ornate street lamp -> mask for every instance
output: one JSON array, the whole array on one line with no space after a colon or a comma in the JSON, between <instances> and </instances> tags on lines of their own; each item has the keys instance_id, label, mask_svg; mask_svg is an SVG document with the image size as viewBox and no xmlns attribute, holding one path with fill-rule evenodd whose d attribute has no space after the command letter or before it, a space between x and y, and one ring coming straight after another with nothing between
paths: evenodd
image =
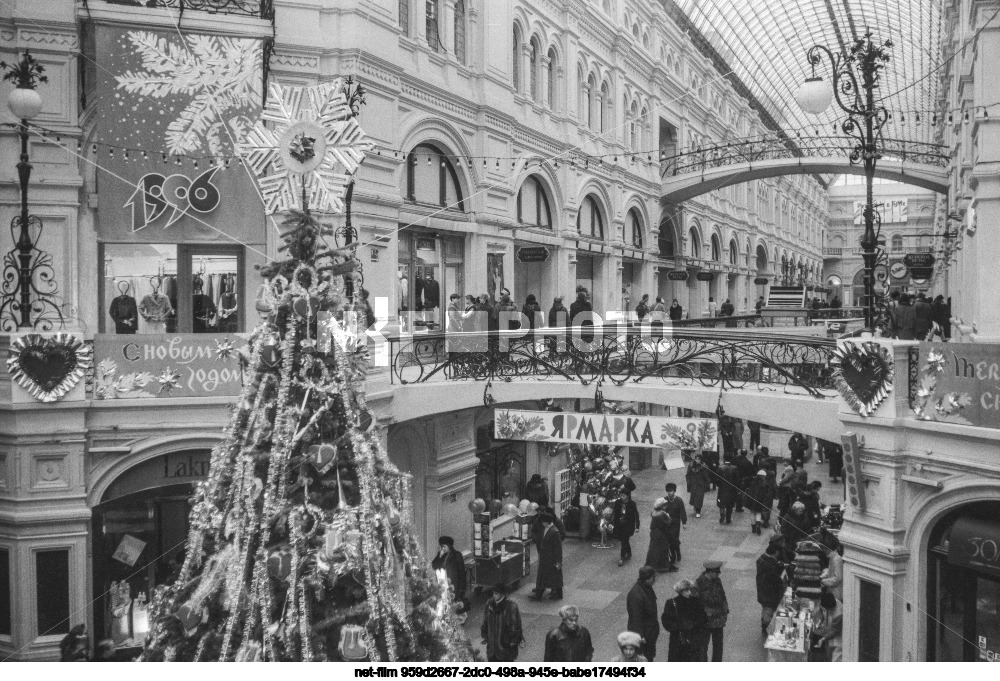
<instances>
[{"instance_id":1,"label":"ornate street lamp","mask_svg":"<svg viewBox=\"0 0 1000 681\"><path fill-rule=\"evenodd\" d=\"M20 159L17 165L21 197L20 213L11 221L11 236L18 232L15 248L4 256L2 280L0 284L0 330L10 332L16 329L34 328L49 331L58 323L61 328L64 322L61 309L55 298L57 292L51 255L36 248L43 226L39 218L29 214L27 197L28 187L32 166L29 161L28 140L29 120L38 115L42 107L42 100L35 88L37 84L47 82L43 67L27 51L17 64L0 63L0 68L5 70L3 80L11 80L16 86L8 97L8 108L20 122L17 126L21 145Z\"/></svg>"},{"instance_id":2,"label":"ornate street lamp","mask_svg":"<svg viewBox=\"0 0 1000 681\"><path fill-rule=\"evenodd\" d=\"M863 37L856 40L847 52L834 55L826 46L814 45L806 54L813 73L799 89L794 98L805 113L819 114L827 110L835 97L838 107L848 116L841 124L841 129L855 144L849 156L851 164L863 163L866 177L866 204L864 212L865 230L860 242L864 261L864 291L865 327L870 332L874 332L877 320L874 287L874 270L879 259L878 240L880 229L880 217L875 210L873 198L873 184L876 162L881 158L882 129L888 119L888 113L884 106L876 104L874 91L879 87L880 72L888 61L893 42L889 39L880 45L873 42L871 32L867 31ZM822 61L823 53L829 58L833 74L832 87L826 85L821 76L816 76L815 69Z\"/></svg>"}]
</instances>

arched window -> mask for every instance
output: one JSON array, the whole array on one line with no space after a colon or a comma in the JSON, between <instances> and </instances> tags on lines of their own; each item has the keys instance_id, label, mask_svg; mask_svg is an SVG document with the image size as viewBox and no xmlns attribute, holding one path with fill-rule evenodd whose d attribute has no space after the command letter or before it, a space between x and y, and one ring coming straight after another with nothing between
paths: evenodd
<instances>
[{"instance_id":1,"label":"arched window","mask_svg":"<svg viewBox=\"0 0 1000 681\"><path fill-rule=\"evenodd\" d=\"M711 257L712 261L721 262L721 245L717 236L713 235L711 238Z\"/></svg>"},{"instance_id":2,"label":"arched window","mask_svg":"<svg viewBox=\"0 0 1000 681\"><path fill-rule=\"evenodd\" d=\"M597 96L597 88L595 76L592 74L588 77L587 86L587 124L589 129L593 130L597 130L597 113L594 107L594 101Z\"/></svg>"},{"instance_id":3,"label":"arched window","mask_svg":"<svg viewBox=\"0 0 1000 681\"><path fill-rule=\"evenodd\" d=\"M729 251L729 265L738 265L738 248L737 244L735 240L730 242Z\"/></svg>"},{"instance_id":4,"label":"arched window","mask_svg":"<svg viewBox=\"0 0 1000 681\"><path fill-rule=\"evenodd\" d=\"M639 151L646 147L647 143L645 142L646 134L646 130L648 122L647 115L647 110L644 108L640 111L638 123L639 127L638 137Z\"/></svg>"},{"instance_id":5,"label":"arched window","mask_svg":"<svg viewBox=\"0 0 1000 681\"><path fill-rule=\"evenodd\" d=\"M603 0L603 9L605 13L610 15L611 13L611 5L610 0Z\"/></svg>"},{"instance_id":6,"label":"arched window","mask_svg":"<svg viewBox=\"0 0 1000 681\"><path fill-rule=\"evenodd\" d=\"M454 30L455 54L458 61L464 65L466 62L466 12L464 0L456 0L454 12Z\"/></svg>"},{"instance_id":7,"label":"arched window","mask_svg":"<svg viewBox=\"0 0 1000 681\"><path fill-rule=\"evenodd\" d=\"M607 132L611 125L610 116L611 97L608 82L603 82L601 88L600 117L600 132Z\"/></svg>"},{"instance_id":8,"label":"arched window","mask_svg":"<svg viewBox=\"0 0 1000 681\"><path fill-rule=\"evenodd\" d=\"M638 150L638 129L639 125L638 120L638 105L633 101L629 111L629 143L632 150Z\"/></svg>"},{"instance_id":9,"label":"arched window","mask_svg":"<svg viewBox=\"0 0 1000 681\"><path fill-rule=\"evenodd\" d=\"M634 37L638 40L640 36L639 25L636 23L632 25L632 33Z\"/></svg>"},{"instance_id":10,"label":"arched window","mask_svg":"<svg viewBox=\"0 0 1000 681\"><path fill-rule=\"evenodd\" d=\"M758 273L766 271L768 266L766 249L762 246L758 245L756 253L756 264Z\"/></svg>"},{"instance_id":11,"label":"arched window","mask_svg":"<svg viewBox=\"0 0 1000 681\"><path fill-rule=\"evenodd\" d=\"M552 225L550 205L549 200L542 183L537 176L529 176L522 185L517 195L517 219L519 223L529 226L551 229Z\"/></svg>"},{"instance_id":12,"label":"arched window","mask_svg":"<svg viewBox=\"0 0 1000 681\"><path fill-rule=\"evenodd\" d=\"M676 252L675 237L676 232L674 223L669 215L663 217L659 225L658 246L659 253L662 257L673 258Z\"/></svg>"},{"instance_id":13,"label":"arched window","mask_svg":"<svg viewBox=\"0 0 1000 681\"><path fill-rule=\"evenodd\" d=\"M520 64L521 56L521 45L522 41L519 27L516 24L513 29L512 65L512 82L516 92L520 92L521 88L521 68Z\"/></svg>"},{"instance_id":14,"label":"arched window","mask_svg":"<svg viewBox=\"0 0 1000 681\"><path fill-rule=\"evenodd\" d=\"M588 96L587 87L584 76L583 64L578 64L578 75L577 79L578 87L578 105L577 109L578 113L578 120L582 123L587 120L585 116L586 112L586 99Z\"/></svg>"},{"instance_id":15,"label":"arched window","mask_svg":"<svg viewBox=\"0 0 1000 681\"><path fill-rule=\"evenodd\" d=\"M891 243L891 251L895 253L903 252L903 239L902 235L897 234L892 236Z\"/></svg>"},{"instance_id":16,"label":"arched window","mask_svg":"<svg viewBox=\"0 0 1000 681\"><path fill-rule=\"evenodd\" d=\"M427 41L430 48L436 51L441 49L441 45L438 21L439 21L438 6L437 0L425 0L426 34Z\"/></svg>"},{"instance_id":17,"label":"arched window","mask_svg":"<svg viewBox=\"0 0 1000 681\"><path fill-rule=\"evenodd\" d=\"M644 48L648 49L649 47L649 36L648 32L644 32L642 36L642 43L644 47Z\"/></svg>"},{"instance_id":18,"label":"arched window","mask_svg":"<svg viewBox=\"0 0 1000 681\"><path fill-rule=\"evenodd\" d=\"M696 228L692 227L689 231L689 256L693 258L702 258L700 240Z\"/></svg>"},{"instance_id":19,"label":"arched window","mask_svg":"<svg viewBox=\"0 0 1000 681\"><path fill-rule=\"evenodd\" d=\"M627 227L629 231L629 245L641 249L643 246L643 230L641 218L637 210L633 208L628 211Z\"/></svg>"},{"instance_id":20,"label":"arched window","mask_svg":"<svg viewBox=\"0 0 1000 681\"><path fill-rule=\"evenodd\" d=\"M402 34L409 37L409 19L410 5L409 0L399 0L398 13L398 19Z\"/></svg>"},{"instance_id":21,"label":"arched window","mask_svg":"<svg viewBox=\"0 0 1000 681\"><path fill-rule=\"evenodd\" d=\"M537 78L539 65L540 48L536 37L533 37L530 42L529 63L529 69L530 95L533 101L539 101L538 80Z\"/></svg>"},{"instance_id":22,"label":"arched window","mask_svg":"<svg viewBox=\"0 0 1000 681\"><path fill-rule=\"evenodd\" d=\"M547 55L549 60L547 79L547 102L550 108L555 108L556 75L557 69L557 55L554 48L550 48Z\"/></svg>"},{"instance_id":23,"label":"arched window","mask_svg":"<svg viewBox=\"0 0 1000 681\"><path fill-rule=\"evenodd\" d=\"M443 154L439 148L430 144L420 144L407 155L407 175L406 198L413 202L444 207L453 210L465 212L464 198L458 175L450 157Z\"/></svg>"},{"instance_id":24,"label":"arched window","mask_svg":"<svg viewBox=\"0 0 1000 681\"><path fill-rule=\"evenodd\" d=\"M604 239L604 233L603 218L598 204L593 195L588 195L584 200L578 213L577 222L577 227L578 231L582 236L600 239Z\"/></svg>"}]
</instances>

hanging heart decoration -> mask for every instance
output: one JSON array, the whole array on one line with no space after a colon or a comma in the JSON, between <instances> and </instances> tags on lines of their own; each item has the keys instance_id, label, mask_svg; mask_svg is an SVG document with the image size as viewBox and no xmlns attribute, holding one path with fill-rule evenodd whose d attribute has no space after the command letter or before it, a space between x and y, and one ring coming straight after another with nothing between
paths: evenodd
<instances>
[{"instance_id":1,"label":"hanging heart decoration","mask_svg":"<svg viewBox=\"0 0 1000 681\"><path fill-rule=\"evenodd\" d=\"M840 394L857 413L866 417L871 415L891 392L893 385L893 361L891 353L886 347L871 341L858 344L845 340L834 352L830 363L833 368L833 380Z\"/></svg>"},{"instance_id":2,"label":"hanging heart decoration","mask_svg":"<svg viewBox=\"0 0 1000 681\"><path fill-rule=\"evenodd\" d=\"M199 608L195 608L188 604L184 604L179 607L175 615L181 623L187 636L190 636L203 621L203 611Z\"/></svg>"},{"instance_id":3,"label":"hanging heart decoration","mask_svg":"<svg viewBox=\"0 0 1000 681\"><path fill-rule=\"evenodd\" d=\"M279 580L283 581L287 579L291 572L291 552L288 550L277 550L270 554L267 561L268 570L271 576Z\"/></svg>"},{"instance_id":4,"label":"hanging heart decoration","mask_svg":"<svg viewBox=\"0 0 1000 681\"><path fill-rule=\"evenodd\" d=\"M319 310L320 301L317 297L311 296L309 297L296 297L293 301L292 306L293 310L300 318L305 319L314 318Z\"/></svg>"},{"instance_id":5,"label":"hanging heart decoration","mask_svg":"<svg viewBox=\"0 0 1000 681\"><path fill-rule=\"evenodd\" d=\"M92 348L71 334L59 333L52 336L43 336L39 334L27 334L12 341L7 365L9 374L35 398L43 402L53 402L62 398L82 379L92 362Z\"/></svg>"},{"instance_id":6,"label":"hanging heart decoration","mask_svg":"<svg viewBox=\"0 0 1000 681\"><path fill-rule=\"evenodd\" d=\"M316 469L321 474L325 474L332 466L336 460L337 456L337 449L334 445L325 443L309 446L306 450L306 455Z\"/></svg>"}]
</instances>

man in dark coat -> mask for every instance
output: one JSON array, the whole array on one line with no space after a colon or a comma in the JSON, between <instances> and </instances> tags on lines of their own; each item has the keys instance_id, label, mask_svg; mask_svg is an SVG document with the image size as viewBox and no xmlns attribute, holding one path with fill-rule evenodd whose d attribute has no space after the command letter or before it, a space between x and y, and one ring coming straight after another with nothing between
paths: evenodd
<instances>
[{"instance_id":1,"label":"man in dark coat","mask_svg":"<svg viewBox=\"0 0 1000 681\"><path fill-rule=\"evenodd\" d=\"M807 524L807 529L810 533L819 526L821 518L821 508L819 496L819 491L823 485L819 480L811 482L798 496L798 500L805 506L805 520Z\"/></svg>"},{"instance_id":2,"label":"man in dark coat","mask_svg":"<svg viewBox=\"0 0 1000 681\"><path fill-rule=\"evenodd\" d=\"M915 311L911 304L911 297L905 294L900 297L900 302L894 313L894 319L893 330L896 338L903 340L915 340L915 326L916 324Z\"/></svg>"},{"instance_id":3,"label":"man in dark coat","mask_svg":"<svg viewBox=\"0 0 1000 681\"><path fill-rule=\"evenodd\" d=\"M562 622L547 634L545 643L544 662L591 662L593 655L593 647L590 634L586 627L579 625L579 612L576 606L568 605L561 607L559 612Z\"/></svg>"},{"instance_id":4,"label":"man in dark coat","mask_svg":"<svg viewBox=\"0 0 1000 681\"><path fill-rule=\"evenodd\" d=\"M829 476L832 482L837 482L839 478L843 475L843 450L840 444L830 443L831 445L827 452L827 457L829 469Z\"/></svg>"},{"instance_id":5,"label":"man in dark coat","mask_svg":"<svg viewBox=\"0 0 1000 681\"><path fill-rule=\"evenodd\" d=\"M439 540L439 551L432 561L431 566L436 571L444 568L449 583L454 591L453 600L457 602L464 598L466 587L466 573L464 559L461 553L454 548L454 539L449 536L441 536Z\"/></svg>"},{"instance_id":6,"label":"man in dark coat","mask_svg":"<svg viewBox=\"0 0 1000 681\"><path fill-rule=\"evenodd\" d=\"M736 423L736 419L728 415L724 415L719 418L719 433L723 446L723 459L732 459L735 455L737 446L735 441Z\"/></svg>"},{"instance_id":7,"label":"man in dark coat","mask_svg":"<svg viewBox=\"0 0 1000 681\"><path fill-rule=\"evenodd\" d=\"M667 500L661 497L654 502L650 525L650 533L649 546L645 563L659 572L676 572L677 568L670 559L669 538L672 523L678 522L668 515L665 510Z\"/></svg>"},{"instance_id":8,"label":"man in dark coat","mask_svg":"<svg viewBox=\"0 0 1000 681\"><path fill-rule=\"evenodd\" d=\"M931 316L932 322L936 324L940 327L942 336L944 340L949 340L951 327L949 306L945 301L943 295L938 295L934 300L931 306L932 308Z\"/></svg>"},{"instance_id":9,"label":"man in dark coat","mask_svg":"<svg viewBox=\"0 0 1000 681\"><path fill-rule=\"evenodd\" d=\"M702 638L702 647L699 661L707 661L707 653L709 642L712 646L712 662L721 662L723 654L723 632L730 611L727 597L720 578L722 561L706 561L704 565L705 571L696 579L696 588L706 614L706 633Z\"/></svg>"},{"instance_id":10,"label":"man in dark coat","mask_svg":"<svg viewBox=\"0 0 1000 681\"><path fill-rule=\"evenodd\" d=\"M736 512L743 512L743 495L748 487L753 478L755 471L753 464L748 457L748 453L746 449L740 449L733 463L737 467L740 489L741 493L737 500L735 508Z\"/></svg>"},{"instance_id":11,"label":"man in dark coat","mask_svg":"<svg viewBox=\"0 0 1000 681\"><path fill-rule=\"evenodd\" d=\"M689 579L683 579L673 587L678 596L666 602L661 618L664 629L671 633L668 651L668 662L692 662L699 661L700 654L707 618L702 602L696 594L694 583Z\"/></svg>"},{"instance_id":12,"label":"man in dark coat","mask_svg":"<svg viewBox=\"0 0 1000 681\"><path fill-rule=\"evenodd\" d=\"M651 566L647 565L640 568L637 582L628 593L626 602L628 618L627 629L639 634L644 640L640 650L649 662L654 661L660 628L660 623L658 617L657 598L653 588L656 577L656 571Z\"/></svg>"},{"instance_id":13,"label":"man in dark coat","mask_svg":"<svg viewBox=\"0 0 1000 681\"><path fill-rule=\"evenodd\" d=\"M562 599L563 582L562 563L562 536L554 524L555 518L547 513L541 517L542 531L537 541L538 549L538 560L536 586L529 598L540 601L546 588L551 589L550 599L555 600Z\"/></svg>"},{"instance_id":14,"label":"man in dark coat","mask_svg":"<svg viewBox=\"0 0 1000 681\"><path fill-rule=\"evenodd\" d=\"M681 525L686 525L687 520L686 509L684 501L676 496L677 485L671 482L665 485L667 503L663 510L673 519L668 531L670 562L675 563L681 561L680 540Z\"/></svg>"},{"instance_id":15,"label":"man in dark coat","mask_svg":"<svg viewBox=\"0 0 1000 681\"><path fill-rule=\"evenodd\" d=\"M631 492L625 490L615 502L613 509L613 518L614 534L619 540L621 545L619 567L632 557L630 539L640 526L639 516L636 504L631 497Z\"/></svg>"},{"instance_id":16,"label":"man in dark coat","mask_svg":"<svg viewBox=\"0 0 1000 681\"><path fill-rule=\"evenodd\" d=\"M548 487L541 475L535 472L526 485L525 496L529 501L536 503L541 507L547 507L549 500Z\"/></svg>"},{"instance_id":17,"label":"man in dark coat","mask_svg":"<svg viewBox=\"0 0 1000 681\"><path fill-rule=\"evenodd\" d=\"M785 588L783 577L784 565L779 559L781 549L779 543L771 543L763 554L756 560L756 581L757 599L762 608L761 615L761 628L763 636L767 634L767 629L784 594Z\"/></svg>"},{"instance_id":18,"label":"man in dark coat","mask_svg":"<svg viewBox=\"0 0 1000 681\"><path fill-rule=\"evenodd\" d=\"M731 524L733 509L741 493L739 476L739 472L735 465L727 459L717 473L718 487L717 501L720 513L719 523Z\"/></svg>"},{"instance_id":19,"label":"man in dark coat","mask_svg":"<svg viewBox=\"0 0 1000 681\"><path fill-rule=\"evenodd\" d=\"M747 509L753 514L752 525L752 533L762 535L762 526L766 526L769 521L774 499L774 492L767 479L767 472L763 468L756 473L748 488L746 494L746 501Z\"/></svg>"},{"instance_id":20,"label":"man in dark coat","mask_svg":"<svg viewBox=\"0 0 1000 681\"><path fill-rule=\"evenodd\" d=\"M750 420L747 424L750 434L749 448L751 451L760 446L760 438L761 424L757 422Z\"/></svg>"},{"instance_id":21,"label":"man in dark coat","mask_svg":"<svg viewBox=\"0 0 1000 681\"><path fill-rule=\"evenodd\" d=\"M807 438L800 433L794 432L788 443L791 459L804 462L806 458L806 453L809 447Z\"/></svg>"},{"instance_id":22,"label":"man in dark coat","mask_svg":"<svg viewBox=\"0 0 1000 681\"><path fill-rule=\"evenodd\" d=\"M710 473L704 466L700 457L696 457L687 470L685 478L689 495L689 503L693 507L696 518L700 518L704 500L705 493L709 490L711 483Z\"/></svg>"},{"instance_id":23,"label":"man in dark coat","mask_svg":"<svg viewBox=\"0 0 1000 681\"><path fill-rule=\"evenodd\" d=\"M505 586L501 583L494 586L492 597L486 604L481 631L482 640L486 644L487 660L491 662L513 661L517 659L519 645L523 638L521 620L518 607L507 595Z\"/></svg>"},{"instance_id":24,"label":"man in dark coat","mask_svg":"<svg viewBox=\"0 0 1000 681\"><path fill-rule=\"evenodd\" d=\"M716 448L711 450L703 450L701 453L702 460L709 472L709 476L712 482L711 487L712 491L716 489L718 484L717 477L717 473L720 466L720 457Z\"/></svg>"},{"instance_id":25,"label":"man in dark coat","mask_svg":"<svg viewBox=\"0 0 1000 681\"><path fill-rule=\"evenodd\" d=\"M932 307L922 292L917 297L916 301L913 307L914 311L914 331L915 339L921 341L926 340L933 326L933 318Z\"/></svg>"}]
</instances>

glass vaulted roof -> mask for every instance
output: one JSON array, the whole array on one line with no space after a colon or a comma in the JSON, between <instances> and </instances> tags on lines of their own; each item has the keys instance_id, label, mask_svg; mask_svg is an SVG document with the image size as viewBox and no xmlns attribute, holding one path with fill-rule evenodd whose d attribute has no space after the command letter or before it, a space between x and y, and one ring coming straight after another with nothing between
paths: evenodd
<instances>
[{"instance_id":1,"label":"glass vaulted roof","mask_svg":"<svg viewBox=\"0 0 1000 681\"><path fill-rule=\"evenodd\" d=\"M795 102L794 94L811 71L806 56L808 49L818 43L837 53L845 50L869 28L876 43L892 38L891 59L884 70L877 95L892 117L883 130L883 137L933 143L935 131L931 121L938 100L941 29L941 0L664 0L669 11L671 3L681 10L755 97L776 125L794 139L800 130L803 137L818 130L823 135L835 135L833 124L844 117L835 103L819 116L803 113ZM817 71L829 84L832 71L826 57Z\"/></svg>"}]
</instances>

